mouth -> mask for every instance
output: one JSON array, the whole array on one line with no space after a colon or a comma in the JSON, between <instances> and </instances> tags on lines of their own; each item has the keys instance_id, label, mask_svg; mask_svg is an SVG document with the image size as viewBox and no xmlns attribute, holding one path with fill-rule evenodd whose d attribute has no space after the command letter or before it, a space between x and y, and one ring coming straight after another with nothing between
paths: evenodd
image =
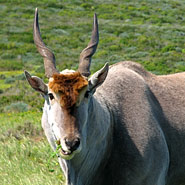
<instances>
[{"instance_id":1,"label":"mouth","mask_svg":"<svg viewBox=\"0 0 185 185\"><path fill-rule=\"evenodd\" d=\"M79 153L79 150L71 151L67 150L69 151L64 150L62 147L60 142L58 141L56 142L57 146L56 150L59 155L64 159L68 160L72 159L75 155L77 153Z\"/></svg>"},{"instance_id":2,"label":"mouth","mask_svg":"<svg viewBox=\"0 0 185 185\"><path fill-rule=\"evenodd\" d=\"M57 140L56 143L57 146L56 151L61 154L64 155L69 156L67 155L71 155L73 153L71 151L67 151L63 150L62 146L61 145L60 140Z\"/></svg>"},{"instance_id":3,"label":"mouth","mask_svg":"<svg viewBox=\"0 0 185 185\"><path fill-rule=\"evenodd\" d=\"M68 151L64 151L62 148L59 150L59 154L63 159L67 160L71 160L75 155L75 152Z\"/></svg>"},{"instance_id":4,"label":"mouth","mask_svg":"<svg viewBox=\"0 0 185 185\"><path fill-rule=\"evenodd\" d=\"M70 151L64 151L61 147L60 153L62 153L62 155L67 155L65 156L70 155L73 153Z\"/></svg>"},{"instance_id":5,"label":"mouth","mask_svg":"<svg viewBox=\"0 0 185 185\"><path fill-rule=\"evenodd\" d=\"M59 155L64 159L69 160L73 158L74 157L74 153L70 151L67 151L63 150L61 145L59 144L61 143L57 143L57 147L56 150Z\"/></svg>"}]
</instances>

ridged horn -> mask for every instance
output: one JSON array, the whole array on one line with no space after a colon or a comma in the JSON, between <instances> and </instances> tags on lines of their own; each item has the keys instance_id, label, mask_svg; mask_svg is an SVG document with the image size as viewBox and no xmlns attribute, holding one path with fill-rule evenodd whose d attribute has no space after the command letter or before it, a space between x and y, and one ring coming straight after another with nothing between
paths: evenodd
<instances>
[{"instance_id":1,"label":"ridged horn","mask_svg":"<svg viewBox=\"0 0 185 185\"><path fill-rule=\"evenodd\" d=\"M93 56L96 51L98 44L99 40L98 25L97 15L95 14L94 13L94 18L92 34L90 42L89 42L87 47L81 52L80 56L80 60L78 70L83 76L88 77L91 73L90 74L91 57Z\"/></svg>"},{"instance_id":2,"label":"ridged horn","mask_svg":"<svg viewBox=\"0 0 185 185\"><path fill-rule=\"evenodd\" d=\"M56 68L55 59L55 57L51 50L47 48L43 41L42 40L39 27L38 18L38 10L36 7L35 13L34 24L33 28L33 32L34 42L36 46L38 51L43 58L44 60L45 73L46 77L50 78L51 77L52 77L54 73L59 73Z\"/></svg>"}]
</instances>

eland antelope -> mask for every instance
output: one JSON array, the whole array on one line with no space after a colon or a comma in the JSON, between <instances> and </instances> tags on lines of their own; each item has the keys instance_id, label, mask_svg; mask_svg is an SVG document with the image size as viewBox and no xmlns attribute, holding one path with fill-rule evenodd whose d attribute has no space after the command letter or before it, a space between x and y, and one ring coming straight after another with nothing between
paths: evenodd
<instances>
[{"instance_id":1,"label":"eland antelope","mask_svg":"<svg viewBox=\"0 0 185 185\"><path fill-rule=\"evenodd\" d=\"M98 24L96 15L94 15L94 22L93 26L92 37L87 47L81 52L79 66L77 71L67 70L60 72L56 69L54 54L46 47L41 38L38 21L38 12L36 8L35 14L34 27L34 41L38 50L44 60L45 73L49 80L47 85L39 78L31 75L25 70L25 75L32 88L41 93L45 100L42 119L42 126L46 136L53 150L60 146L58 157L60 165L66 178L66 185L180 185L185 184L185 73L157 76L148 72L140 65L136 63L127 61L118 63L108 67L107 63L98 71L89 78L90 72L91 58L95 52L99 41Z\"/></svg>"}]
</instances>

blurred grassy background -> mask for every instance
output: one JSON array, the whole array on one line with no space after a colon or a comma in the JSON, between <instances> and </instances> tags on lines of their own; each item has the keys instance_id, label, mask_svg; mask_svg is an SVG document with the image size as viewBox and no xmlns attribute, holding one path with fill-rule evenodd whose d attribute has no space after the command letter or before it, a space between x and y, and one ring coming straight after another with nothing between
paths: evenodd
<instances>
[{"instance_id":1,"label":"blurred grassy background","mask_svg":"<svg viewBox=\"0 0 185 185\"><path fill-rule=\"evenodd\" d=\"M25 80L23 72L26 68L32 74L43 78L46 83L48 81L44 76L43 60L37 52L36 48L33 42L32 30L35 7L39 7L39 21L43 40L53 51L56 57L57 67L61 70L67 68L77 69L78 65L79 54L86 46L91 36L93 16L95 11L98 16L99 22L100 42L96 53L93 58L91 68L93 73L99 69L105 62L114 63L121 61L128 60L139 62L148 70L156 74L165 74L185 71L185 63L184 59L185 51L185 4L183 0L118 0L111 1L107 0L42 0L38 1L34 0L0 0L0 13L1 17L0 22L0 122L1 126L0 135L0 183L4 185L10 184L40 184L58 184L64 180L55 158L50 161L51 166L46 165L49 158L52 152L44 136L40 124L41 113L43 104L43 100L38 93L34 92L29 86Z\"/></svg>"}]
</instances>

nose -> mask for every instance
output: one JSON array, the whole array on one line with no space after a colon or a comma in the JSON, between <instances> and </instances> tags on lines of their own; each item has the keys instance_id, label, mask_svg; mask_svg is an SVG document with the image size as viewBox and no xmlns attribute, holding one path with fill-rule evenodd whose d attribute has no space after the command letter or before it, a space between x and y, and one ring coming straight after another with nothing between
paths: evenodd
<instances>
[{"instance_id":1,"label":"nose","mask_svg":"<svg viewBox=\"0 0 185 185\"><path fill-rule=\"evenodd\" d=\"M70 150L72 152L76 150L77 150L78 146L79 148L80 143L80 139L79 138L71 139L65 138L65 143L69 151Z\"/></svg>"}]
</instances>

